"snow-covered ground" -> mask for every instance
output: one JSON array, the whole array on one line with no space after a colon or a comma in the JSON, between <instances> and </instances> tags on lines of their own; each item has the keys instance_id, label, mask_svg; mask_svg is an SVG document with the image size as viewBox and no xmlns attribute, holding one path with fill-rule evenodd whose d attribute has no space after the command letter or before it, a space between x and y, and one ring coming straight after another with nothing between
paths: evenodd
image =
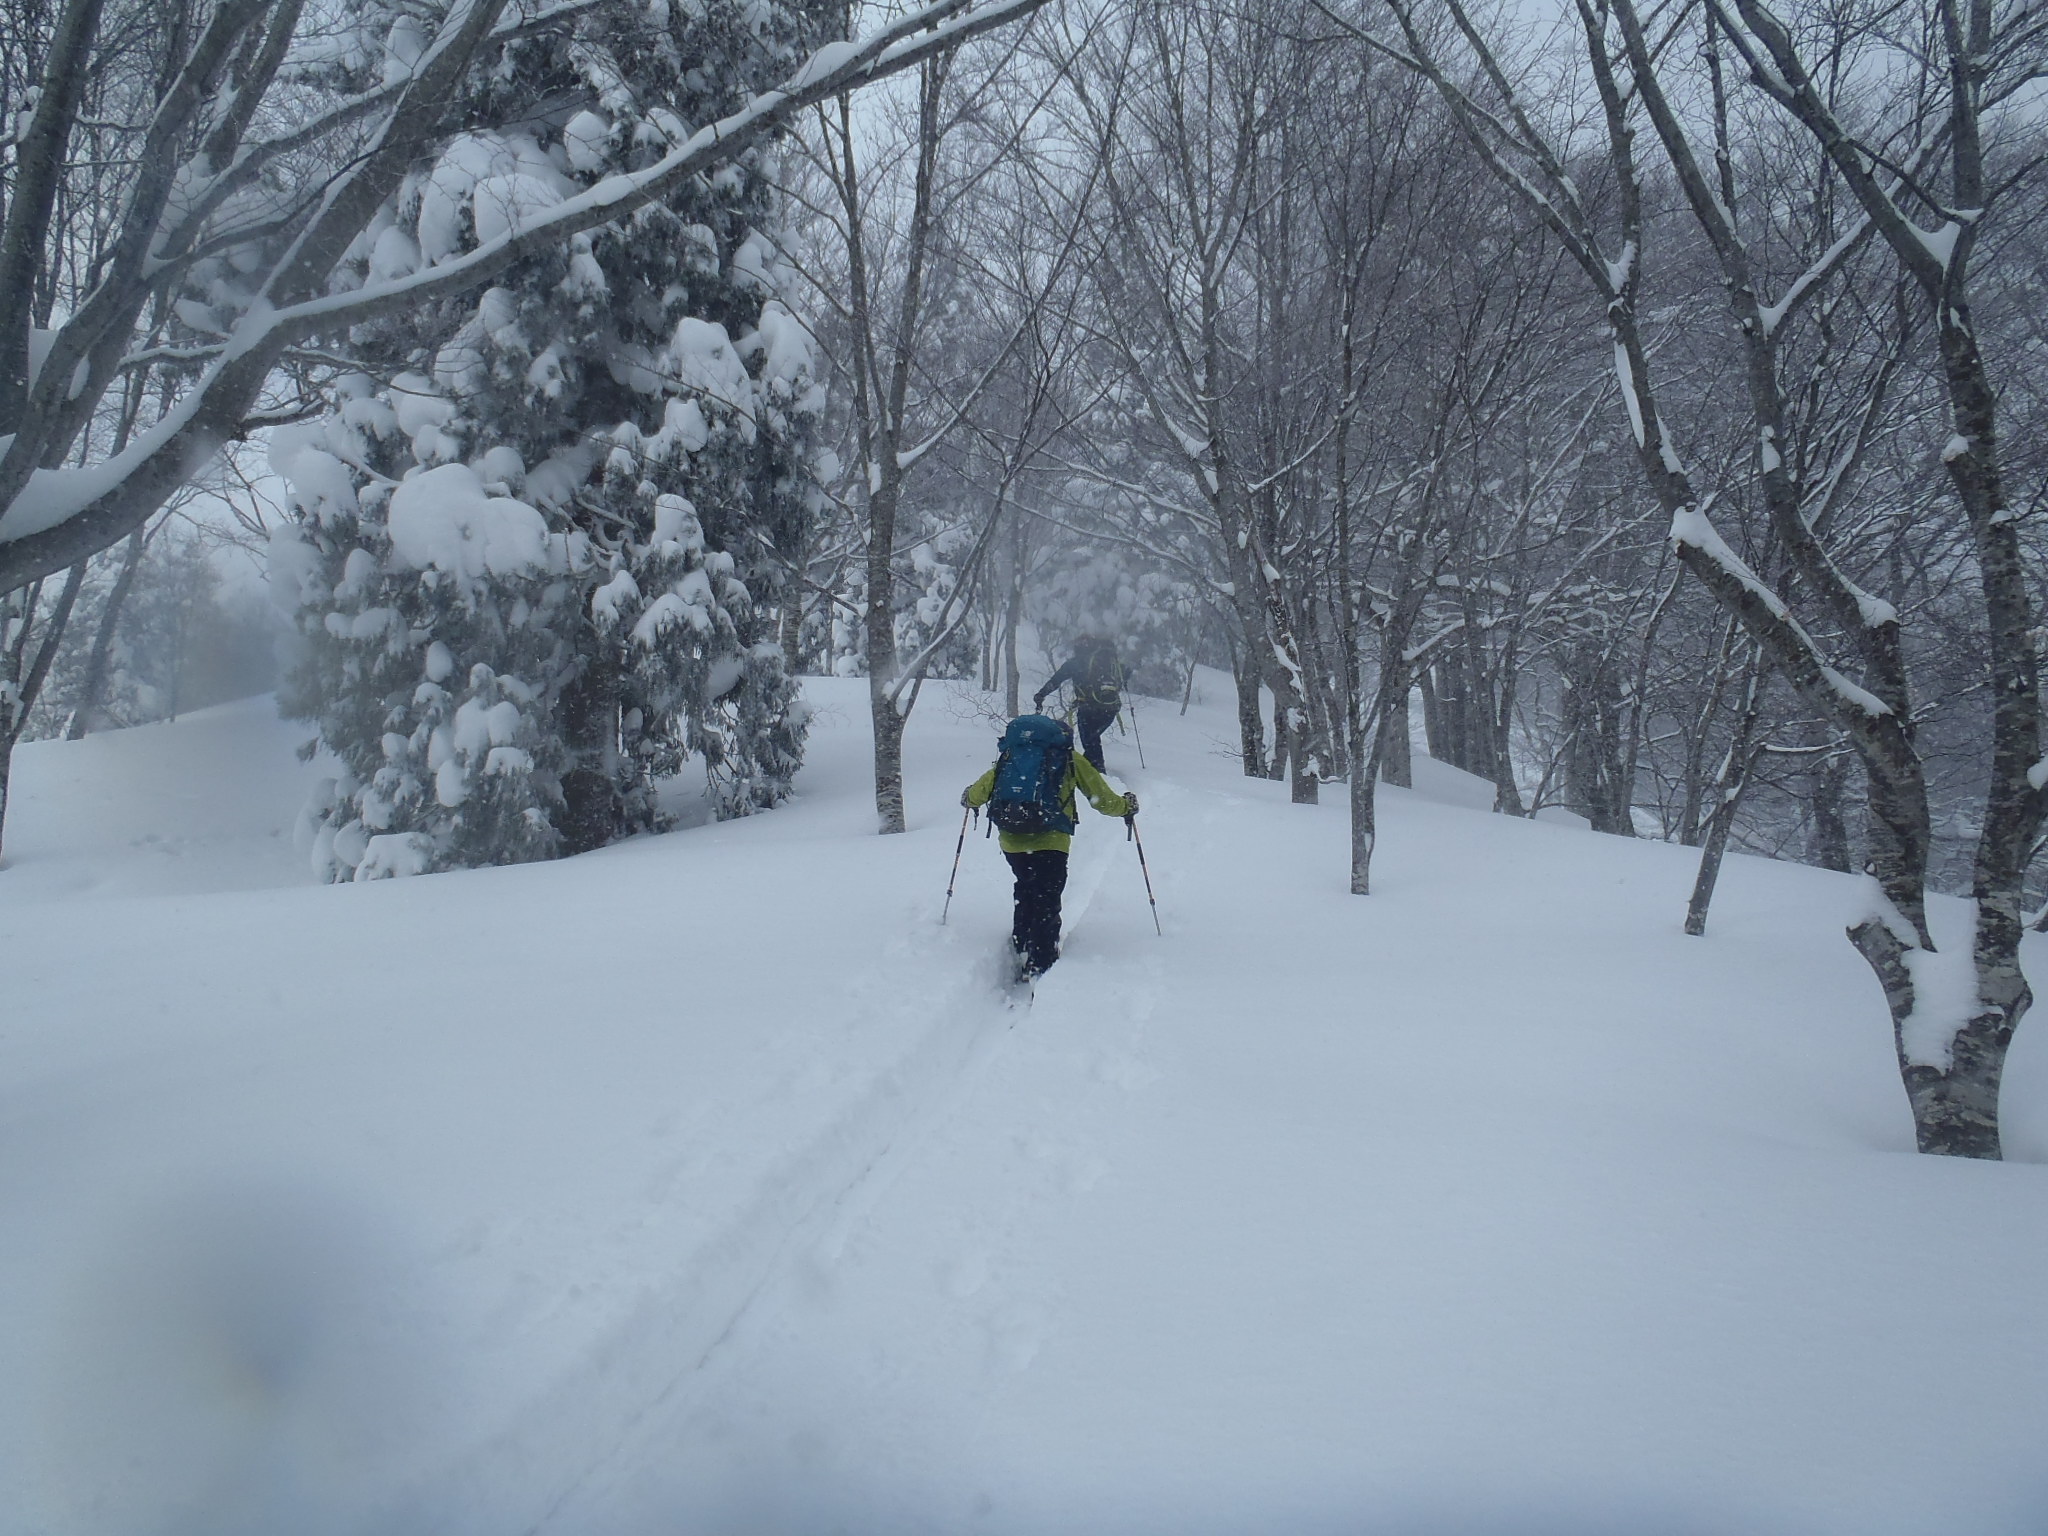
<instances>
[{"instance_id":1,"label":"snow-covered ground","mask_svg":"<svg viewBox=\"0 0 2048 1536\"><path fill-rule=\"evenodd\" d=\"M10 1533L1005 1533L1762 1533L1766 1536L1996 1536L2048 1523L2048 1019L2029 1020L2006 1081L2007 1165L1915 1158L1879 995L1840 932L1859 901L1854 881L1794 866L1731 858L1705 941L1680 935L1688 852L1479 813L1452 772L1425 763L1420 791L1385 791L1375 896L1347 895L1343 799L1308 809L1233 770L1228 699L1143 713L1149 772L1113 737L1110 766L1137 790L1166 936L1157 938L1123 828L1086 814L1073 859L1067 957L1020 1016L993 989L1008 881L992 843L970 842L948 925L938 923L964 786L991 758L994 728L968 696L928 695L909 731L910 835L872 837L860 685L828 681L796 804L551 865L347 887L313 886L291 830L307 775L261 701L19 756L9 866L0 872L0 1529Z\"/></svg>"}]
</instances>

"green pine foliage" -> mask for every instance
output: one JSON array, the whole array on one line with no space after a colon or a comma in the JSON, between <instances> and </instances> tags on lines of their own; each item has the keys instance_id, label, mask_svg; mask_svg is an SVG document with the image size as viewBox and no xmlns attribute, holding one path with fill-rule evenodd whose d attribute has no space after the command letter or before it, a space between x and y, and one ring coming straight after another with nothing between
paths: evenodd
<instances>
[{"instance_id":1,"label":"green pine foliage","mask_svg":"<svg viewBox=\"0 0 2048 1536\"><path fill-rule=\"evenodd\" d=\"M282 696L287 715L311 721L342 770L316 808L316 864L336 879L548 858L665 824L658 791L680 773L702 769L713 814L732 816L777 804L801 762L805 715L775 639L778 610L819 495L810 467L823 398L805 328L783 303L769 150L757 150L675 197L533 257L479 296L429 305L334 340L357 366L334 379L328 416L274 434L271 460L290 486L297 517L273 547L273 581L300 637ZM456 132L434 148L357 245L350 281L398 282L615 173L636 168L788 72L819 36L819 11L787 0L614 0L555 30L512 41L475 76L461 121L509 125ZM403 59L417 30L402 14L366 12L361 31L384 47L334 47L331 68L371 70L379 57Z\"/></svg>"}]
</instances>

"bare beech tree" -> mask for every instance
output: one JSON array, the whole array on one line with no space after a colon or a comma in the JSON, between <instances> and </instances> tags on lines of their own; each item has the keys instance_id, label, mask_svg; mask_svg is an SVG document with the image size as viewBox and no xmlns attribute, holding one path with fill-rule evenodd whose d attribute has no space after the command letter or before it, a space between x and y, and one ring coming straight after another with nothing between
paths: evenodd
<instances>
[{"instance_id":1,"label":"bare beech tree","mask_svg":"<svg viewBox=\"0 0 2048 1536\"><path fill-rule=\"evenodd\" d=\"M1105 232L1094 273L1103 343L1114 357L1132 401L1124 425L1175 466L1182 485L1170 494L1181 520L1200 531L1217 569L1212 577L1235 618L1242 763L1248 775L1287 774L1296 803L1314 802L1318 783L1303 650L1283 568L1301 503L1281 496L1290 472L1328 423L1307 402L1328 385L1312 371L1273 371L1288 280L1277 244L1261 226L1286 197L1302 197L1309 163L1281 127L1295 101L1307 46L1293 32L1299 9L1276 0L1231 12L1203 6L1134 8L1105 38L1076 82L1074 136L1102 147ZM1262 683L1273 695L1277 732L1269 760L1258 708Z\"/></svg>"},{"instance_id":2,"label":"bare beech tree","mask_svg":"<svg viewBox=\"0 0 2048 1536\"><path fill-rule=\"evenodd\" d=\"M975 251L975 201L1026 138L1056 77L1018 95L1005 90L1009 59L978 55L936 57L920 68L915 96L896 117L858 118L845 95L809 120L813 161L830 192L816 211L831 231L826 265L807 274L813 290L834 315L824 337L848 412L852 449L847 500L857 511L853 531L861 549L861 663L869 684L876 808L882 834L905 831L901 746L907 721L935 658L966 626L1023 459L1005 464L991 505L976 518L969 548L952 572L954 585L920 641L903 654L899 566L906 552L905 508L913 475L969 428L992 399L1018 350L1042 346L1047 306L1071 274L1087 191L1078 187L1042 232L1044 244L1010 270L1010 304L993 306L1004 317L994 345L964 348L952 313L975 296L951 291L993 277L995 268Z\"/></svg>"},{"instance_id":3,"label":"bare beech tree","mask_svg":"<svg viewBox=\"0 0 2048 1536\"><path fill-rule=\"evenodd\" d=\"M1991 767L1973 874L1975 1001L1964 1019L1941 1018L1939 999L1923 998L1914 959L1933 948L1923 916L1911 908L1879 913L1851 930L1851 937L1884 982L1922 1151L1998 1157L1998 1096L2006 1050L2032 998L2019 961L2024 877L2048 802L2048 776L2042 773L2040 680L2029 577L2000 462L1996 391L1971 317L1972 260L1984 222L2017 180L1998 178L1987 147L1988 115L2042 75L2048 63L2041 18L2025 7L2000 9L1988 0L1937 0L1929 19L1939 40L1932 117L1938 152L1899 159L1882 122L1856 132L1819 86L1799 44L1781 20L1755 0L1713 8L1756 84L1808 132L1931 308L1954 433L1939 452L1969 531L1979 575L1992 702ZM1907 1034L1924 1001L1944 1039ZM1938 221L1931 229L1914 221L1916 209ZM1643 50L1639 28L1633 28L1630 54Z\"/></svg>"}]
</instances>

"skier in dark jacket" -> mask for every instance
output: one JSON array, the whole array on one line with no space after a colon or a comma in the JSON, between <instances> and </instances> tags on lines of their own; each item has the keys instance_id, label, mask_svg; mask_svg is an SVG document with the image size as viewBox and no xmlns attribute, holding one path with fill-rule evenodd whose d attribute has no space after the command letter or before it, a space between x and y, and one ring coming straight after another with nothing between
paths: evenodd
<instances>
[{"instance_id":1,"label":"skier in dark jacket","mask_svg":"<svg viewBox=\"0 0 2048 1536\"><path fill-rule=\"evenodd\" d=\"M1058 960L1062 894L1067 879L1071 834L1061 831L1024 833L1002 830L998 841L1015 877L1012 945L1017 957L1019 980L1029 980L1049 969ZM1064 737L1067 765L1060 786L1061 811L1070 824L1076 820L1076 789L1085 793L1095 810L1106 816L1129 818L1138 812L1137 796L1116 791L1087 759L1072 752L1072 738L1064 724L1045 717L1022 717L1011 726L1039 721ZM968 808L986 805L994 792L1000 760L963 792L960 803Z\"/></svg>"},{"instance_id":2,"label":"skier in dark jacket","mask_svg":"<svg viewBox=\"0 0 2048 1536\"><path fill-rule=\"evenodd\" d=\"M1099 772L1106 768L1101 735L1118 718L1124 674L1114 643L1092 636L1082 636L1076 643L1073 655L1034 695L1034 706L1043 709L1044 700L1064 683L1072 683L1075 701L1075 724L1086 760Z\"/></svg>"}]
</instances>

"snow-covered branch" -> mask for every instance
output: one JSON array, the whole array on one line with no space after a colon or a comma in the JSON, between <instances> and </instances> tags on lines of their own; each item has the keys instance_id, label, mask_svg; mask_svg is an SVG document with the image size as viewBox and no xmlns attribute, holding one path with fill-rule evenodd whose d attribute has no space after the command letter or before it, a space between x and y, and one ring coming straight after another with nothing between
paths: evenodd
<instances>
[{"instance_id":1,"label":"snow-covered branch","mask_svg":"<svg viewBox=\"0 0 2048 1536\"><path fill-rule=\"evenodd\" d=\"M495 31L503 0L475 0L458 6L399 93L369 153L328 190L301 236L274 262L255 301L235 323L216 362L188 387L145 452L75 469L45 469L51 444L12 437L0 463L0 591L110 546L149 515L171 490L240 432L276 361L293 343L480 286L529 254L648 205L781 128L805 108L909 68L1036 11L1046 0L941 0L906 14L868 37L821 47L782 87L756 97L735 113L696 130L646 168L606 178L582 194L528 216L470 251L414 274L341 293L324 292L329 275L395 183L430 110L440 111L450 81ZM61 333L51 361L76 371L88 338L76 337L67 349ZM116 317L99 316L97 335L121 330ZM118 376L118 350L93 375Z\"/></svg>"}]
</instances>

